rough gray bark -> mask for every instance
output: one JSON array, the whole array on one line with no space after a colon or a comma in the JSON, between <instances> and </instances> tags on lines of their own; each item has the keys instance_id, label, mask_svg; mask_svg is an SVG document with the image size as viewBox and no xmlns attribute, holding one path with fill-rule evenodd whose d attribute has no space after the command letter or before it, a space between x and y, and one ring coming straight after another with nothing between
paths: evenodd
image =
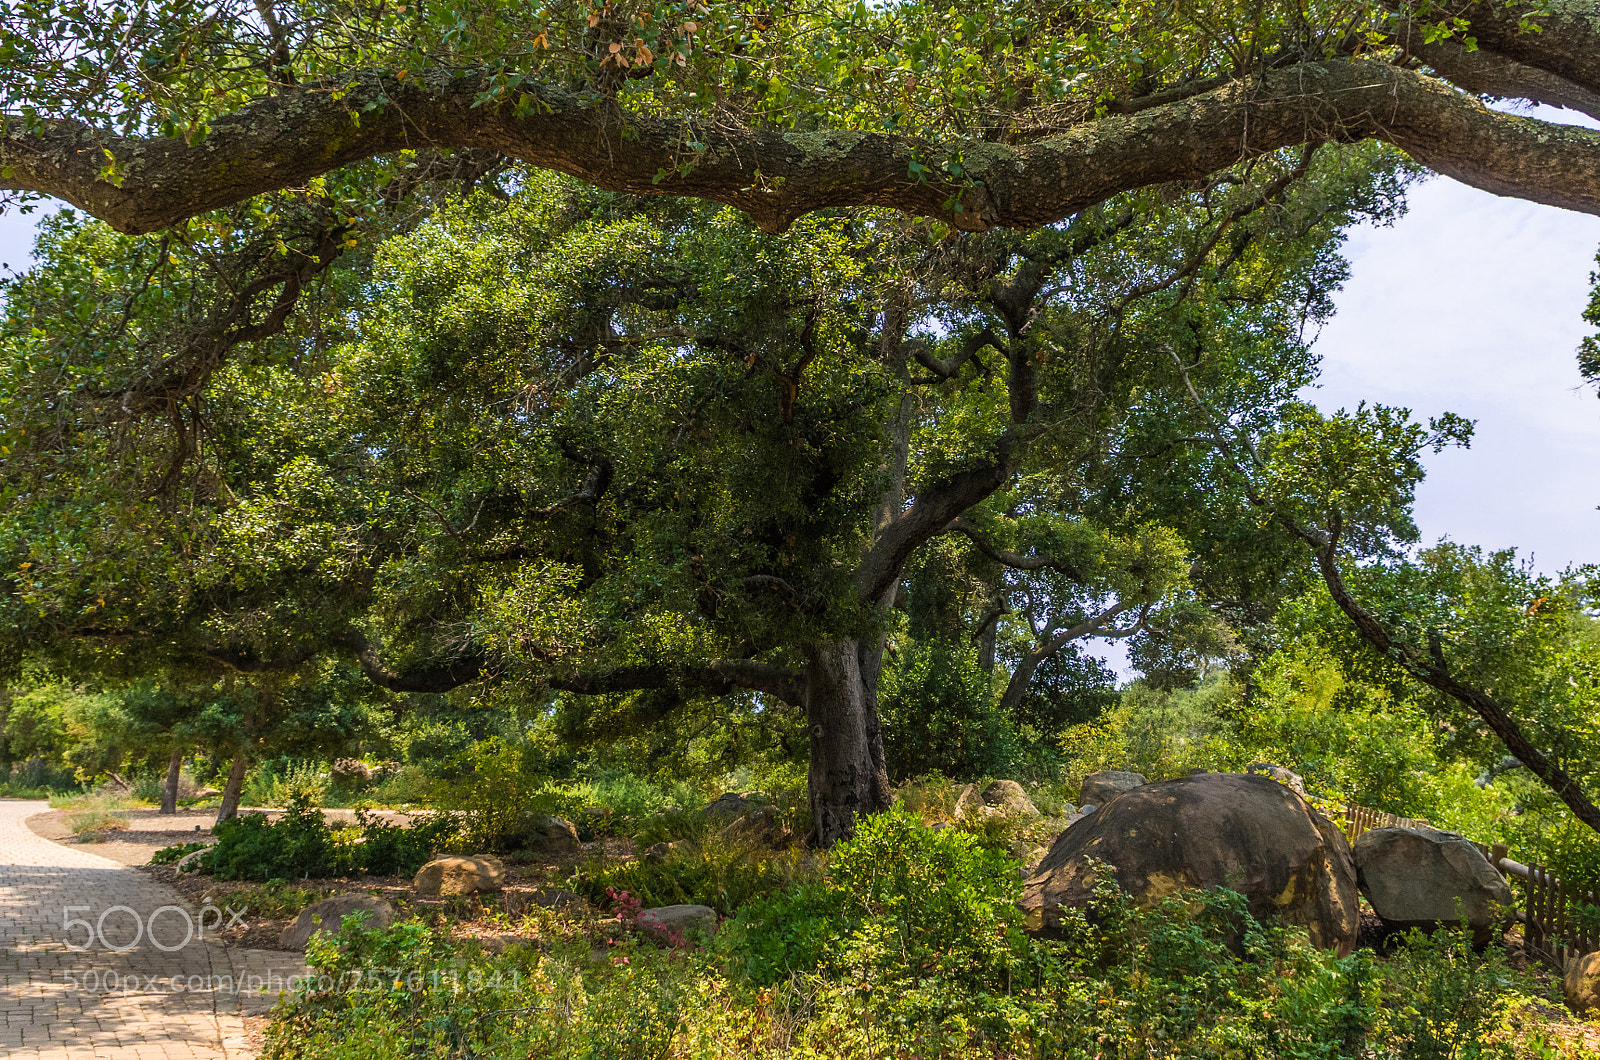
<instances>
[{"instance_id":1,"label":"rough gray bark","mask_svg":"<svg viewBox=\"0 0 1600 1060\"><path fill-rule=\"evenodd\" d=\"M235 753L224 789L217 817L217 823L234 818L238 815L238 810L247 764L247 754L241 749Z\"/></svg>"},{"instance_id":2,"label":"rough gray bark","mask_svg":"<svg viewBox=\"0 0 1600 1060\"><path fill-rule=\"evenodd\" d=\"M183 754L183 746L175 742L171 751L159 814L171 815L176 813Z\"/></svg>"},{"instance_id":3,"label":"rough gray bark","mask_svg":"<svg viewBox=\"0 0 1600 1060\"><path fill-rule=\"evenodd\" d=\"M1025 144L954 139L935 144L856 130L784 131L669 117L623 116L610 104L589 104L558 84L524 83L532 107L520 115L510 101L473 106L485 76L434 71L402 81L374 71L354 71L343 84L289 89L216 120L205 140L120 137L70 118L47 119L34 129L10 117L0 138L0 187L57 195L126 232L148 232L264 192L295 186L350 162L407 148L479 148L566 173L613 191L700 197L739 207L770 232L826 207L885 206L942 219L959 229L1028 228L1055 222L1119 192L1160 182L1197 179L1244 159L1293 145L1377 139L1399 146L1424 165L1481 189L1600 215L1600 133L1493 111L1448 82L1413 68L1362 59L1335 59L1245 75L1210 88L1132 104ZM1591 2L1554 16L1543 34L1518 34L1515 19L1486 5L1468 5L1481 50L1537 73L1526 90L1503 82L1516 65L1501 68L1494 90L1507 95L1550 95L1555 78L1578 94L1600 92L1600 10ZM908 166L960 153L966 180L912 180ZM691 157L688 143L704 145L687 174L672 168ZM115 182L103 176L108 155L115 159Z\"/></svg>"},{"instance_id":4,"label":"rough gray bark","mask_svg":"<svg viewBox=\"0 0 1600 1060\"><path fill-rule=\"evenodd\" d=\"M813 822L812 843L823 848L854 835L857 819L889 808L891 797L887 774L882 764L881 737L877 738L878 755L872 753L873 736L878 725L875 704L869 701L862 677L859 643L851 640L836 640L810 646L807 651L806 680L806 705L810 750L808 789Z\"/></svg>"}]
</instances>

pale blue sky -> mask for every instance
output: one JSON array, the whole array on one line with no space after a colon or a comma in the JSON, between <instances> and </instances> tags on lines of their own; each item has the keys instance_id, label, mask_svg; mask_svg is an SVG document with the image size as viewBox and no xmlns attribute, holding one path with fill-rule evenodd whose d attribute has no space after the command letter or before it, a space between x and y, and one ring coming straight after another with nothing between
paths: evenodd
<instances>
[{"instance_id":1,"label":"pale blue sky","mask_svg":"<svg viewBox=\"0 0 1600 1060\"><path fill-rule=\"evenodd\" d=\"M1411 407L1420 420L1448 409L1478 422L1473 446L1427 458L1428 478L1418 492L1417 521L1427 543L1445 534L1460 542L1532 553L1540 570L1553 575L1572 562L1600 562L1600 405L1595 389L1582 387L1574 350L1589 329L1581 320L1600 243L1600 218L1490 195L1445 178L1435 178L1411 191L1409 213L1390 229L1366 228L1353 232L1346 247L1352 275L1335 300L1339 311L1315 344L1324 359L1321 385L1306 395L1327 411L1363 399Z\"/></svg>"}]
</instances>

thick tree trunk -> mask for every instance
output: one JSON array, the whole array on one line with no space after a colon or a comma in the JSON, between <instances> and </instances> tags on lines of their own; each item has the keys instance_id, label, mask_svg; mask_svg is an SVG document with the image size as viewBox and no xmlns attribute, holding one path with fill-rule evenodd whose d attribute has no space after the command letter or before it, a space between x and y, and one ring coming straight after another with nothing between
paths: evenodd
<instances>
[{"instance_id":1,"label":"thick tree trunk","mask_svg":"<svg viewBox=\"0 0 1600 1060\"><path fill-rule=\"evenodd\" d=\"M871 666L871 691L863 679L861 645L852 639L815 644L807 651L806 694L810 749L808 784L813 823L812 841L823 848L854 835L858 818L887 809L891 799L876 706L877 665Z\"/></svg>"},{"instance_id":2,"label":"thick tree trunk","mask_svg":"<svg viewBox=\"0 0 1600 1060\"><path fill-rule=\"evenodd\" d=\"M183 754L183 745L175 743L172 749L159 813L170 815L176 813Z\"/></svg>"},{"instance_id":3,"label":"thick tree trunk","mask_svg":"<svg viewBox=\"0 0 1600 1060\"><path fill-rule=\"evenodd\" d=\"M217 818L218 823L236 817L245 776L247 761L245 751L239 750L234 757L223 793L221 806Z\"/></svg>"}]
</instances>

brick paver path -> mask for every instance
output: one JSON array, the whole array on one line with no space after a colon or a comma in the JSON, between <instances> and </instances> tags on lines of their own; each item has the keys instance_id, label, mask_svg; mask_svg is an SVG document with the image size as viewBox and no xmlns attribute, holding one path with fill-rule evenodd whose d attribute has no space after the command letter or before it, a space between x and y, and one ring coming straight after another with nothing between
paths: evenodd
<instances>
[{"instance_id":1,"label":"brick paver path","mask_svg":"<svg viewBox=\"0 0 1600 1060\"><path fill-rule=\"evenodd\" d=\"M24 826L24 818L48 809L44 802L0 800L0 1056L22 1060L238 1060L250 1056L242 1016L265 1010L301 967L292 956L261 951L229 951L198 931L198 920L214 931L225 914L219 910L196 910L173 892L142 873L93 854L45 840Z\"/></svg>"}]
</instances>

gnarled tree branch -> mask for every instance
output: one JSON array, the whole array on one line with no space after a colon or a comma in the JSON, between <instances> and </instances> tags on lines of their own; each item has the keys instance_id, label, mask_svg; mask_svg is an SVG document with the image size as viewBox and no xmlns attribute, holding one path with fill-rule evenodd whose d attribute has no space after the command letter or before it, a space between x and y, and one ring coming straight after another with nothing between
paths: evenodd
<instances>
[{"instance_id":1,"label":"gnarled tree branch","mask_svg":"<svg viewBox=\"0 0 1600 1060\"><path fill-rule=\"evenodd\" d=\"M770 232L809 212L827 207L886 206L941 219L963 230L1050 224L1122 191L1167 181L1199 179L1244 159L1295 145L1377 138L1401 147L1426 166L1484 190L1600 214L1600 133L1492 111L1447 82L1401 66L1358 59L1309 62L1240 77L1208 91L1129 113L1111 113L1022 146L956 139L934 144L889 134L842 130L803 133L617 112L613 105L590 103L556 83L523 82L520 100L478 103L488 75L431 71L402 80L374 71L356 71L340 84L293 88L215 120L206 138L122 137L74 119L6 120L0 143L0 187L60 196L125 232L148 232L267 191L294 186L351 162L408 148L479 148L566 173L614 191L699 197L739 207ZM1473 31L1483 47L1592 91L1600 91L1600 41L1587 12L1560 18L1562 33L1518 34L1496 24L1488 5L1472 5ZM964 178L913 180L909 166L957 153L961 156ZM688 172L673 170L691 143L702 146Z\"/></svg>"}]
</instances>

